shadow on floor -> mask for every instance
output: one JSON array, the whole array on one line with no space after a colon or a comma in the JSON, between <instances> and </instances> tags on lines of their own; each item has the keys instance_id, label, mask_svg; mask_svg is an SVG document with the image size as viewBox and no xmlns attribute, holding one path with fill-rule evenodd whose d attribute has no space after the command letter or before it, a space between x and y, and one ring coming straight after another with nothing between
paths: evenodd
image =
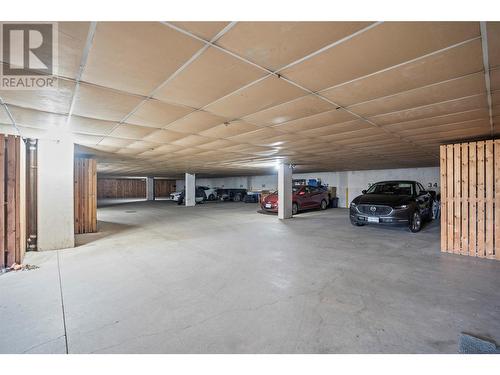
<instances>
[{"instance_id":1,"label":"shadow on floor","mask_svg":"<svg viewBox=\"0 0 500 375\"><path fill-rule=\"evenodd\" d=\"M80 234L75 235L75 247L82 246L115 234L121 233L134 228L138 226L132 225L112 222L102 221L98 221L97 228L98 232L94 233L90 233Z\"/></svg>"}]
</instances>

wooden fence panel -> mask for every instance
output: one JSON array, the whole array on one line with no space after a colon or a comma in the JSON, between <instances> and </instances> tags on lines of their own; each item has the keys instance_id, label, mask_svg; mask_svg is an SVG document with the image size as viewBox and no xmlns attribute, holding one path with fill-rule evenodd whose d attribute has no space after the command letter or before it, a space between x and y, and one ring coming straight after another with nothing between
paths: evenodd
<instances>
[{"instance_id":1,"label":"wooden fence panel","mask_svg":"<svg viewBox=\"0 0 500 375\"><path fill-rule=\"evenodd\" d=\"M160 179L154 179L154 185L155 197L169 197L171 193L175 192L176 185L176 181L174 180Z\"/></svg>"},{"instance_id":2,"label":"wooden fence panel","mask_svg":"<svg viewBox=\"0 0 500 375\"><path fill-rule=\"evenodd\" d=\"M136 179L132 178L128 179L124 178L101 178L97 180L97 190L98 198L101 199L109 198L114 199L141 198L146 199L146 179Z\"/></svg>"},{"instance_id":3,"label":"wooden fence panel","mask_svg":"<svg viewBox=\"0 0 500 375\"><path fill-rule=\"evenodd\" d=\"M21 140L18 136L0 134L0 193L2 208L0 211L0 268L8 267L15 263L21 263L24 257L26 237L24 225L25 225L25 219L22 215L25 206L22 201L24 195L21 190L22 186L22 175L25 159L21 157Z\"/></svg>"},{"instance_id":4,"label":"wooden fence panel","mask_svg":"<svg viewBox=\"0 0 500 375\"><path fill-rule=\"evenodd\" d=\"M74 166L74 201L75 207L74 211L75 215L75 234L88 233L92 233L97 231L97 217L96 213L97 209L97 163L95 159L90 159L76 158Z\"/></svg>"},{"instance_id":5,"label":"wooden fence panel","mask_svg":"<svg viewBox=\"0 0 500 375\"><path fill-rule=\"evenodd\" d=\"M441 251L500 260L500 140L483 141L441 146L440 150L441 202Z\"/></svg>"}]
</instances>

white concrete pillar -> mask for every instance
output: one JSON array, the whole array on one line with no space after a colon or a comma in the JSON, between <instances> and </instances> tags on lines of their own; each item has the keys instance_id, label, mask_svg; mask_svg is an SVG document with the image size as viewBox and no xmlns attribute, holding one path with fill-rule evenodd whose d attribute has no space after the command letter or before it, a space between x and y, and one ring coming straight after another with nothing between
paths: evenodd
<instances>
[{"instance_id":1,"label":"white concrete pillar","mask_svg":"<svg viewBox=\"0 0 500 375\"><path fill-rule=\"evenodd\" d=\"M38 144L38 154L37 181L38 231L37 240L38 250L53 250L74 247L74 150L74 143L69 140L47 140L39 139Z\"/></svg>"},{"instance_id":2,"label":"white concrete pillar","mask_svg":"<svg viewBox=\"0 0 500 375\"><path fill-rule=\"evenodd\" d=\"M195 198L196 189L195 186L195 174L191 174L187 173L185 175L185 196L184 203L185 201L185 206L195 206L196 203Z\"/></svg>"},{"instance_id":3,"label":"white concrete pillar","mask_svg":"<svg viewBox=\"0 0 500 375\"><path fill-rule=\"evenodd\" d=\"M148 201L151 201L155 199L154 192L154 177L147 177L146 180L146 197Z\"/></svg>"},{"instance_id":4,"label":"white concrete pillar","mask_svg":"<svg viewBox=\"0 0 500 375\"><path fill-rule=\"evenodd\" d=\"M285 164L280 164L278 168L278 219L288 219L292 217L292 169L289 165Z\"/></svg>"}]
</instances>

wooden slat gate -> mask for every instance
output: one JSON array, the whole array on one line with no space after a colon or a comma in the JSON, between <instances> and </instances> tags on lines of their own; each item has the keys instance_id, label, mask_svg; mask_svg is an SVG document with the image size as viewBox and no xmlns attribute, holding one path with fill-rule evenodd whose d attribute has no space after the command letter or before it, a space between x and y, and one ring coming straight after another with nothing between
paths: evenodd
<instances>
[{"instance_id":1,"label":"wooden slat gate","mask_svg":"<svg viewBox=\"0 0 500 375\"><path fill-rule=\"evenodd\" d=\"M75 234L88 233L92 233L97 231L97 163L95 159L75 158L74 169L74 200Z\"/></svg>"},{"instance_id":2,"label":"wooden slat gate","mask_svg":"<svg viewBox=\"0 0 500 375\"><path fill-rule=\"evenodd\" d=\"M21 191L23 159L21 153L21 141L19 137L0 134L0 194L2 205L2 209L0 209L0 268L11 266L14 263L22 263L26 247L25 244L25 234L24 227L25 219L22 214L24 213L24 204L22 200L25 196Z\"/></svg>"},{"instance_id":3,"label":"wooden slat gate","mask_svg":"<svg viewBox=\"0 0 500 375\"><path fill-rule=\"evenodd\" d=\"M441 204L441 251L445 252L500 260L500 140L489 140L485 141L446 145L440 146Z\"/></svg>"}]
</instances>

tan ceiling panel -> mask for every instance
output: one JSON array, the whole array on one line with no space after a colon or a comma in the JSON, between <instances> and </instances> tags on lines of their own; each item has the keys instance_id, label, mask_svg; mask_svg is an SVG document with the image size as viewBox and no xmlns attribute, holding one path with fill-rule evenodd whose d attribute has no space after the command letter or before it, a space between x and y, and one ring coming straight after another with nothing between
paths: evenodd
<instances>
[{"instance_id":1,"label":"tan ceiling panel","mask_svg":"<svg viewBox=\"0 0 500 375\"><path fill-rule=\"evenodd\" d=\"M267 145L267 139L278 136L283 134L283 133L272 128L262 128L252 132L234 136L230 138L230 140L241 143L252 143L258 145Z\"/></svg>"},{"instance_id":2,"label":"tan ceiling panel","mask_svg":"<svg viewBox=\"0 0 500 375\"><path fill-rule=\"evenodd\" d=\"M144 126L133 125L127 124L120 124L108 135L111 137L122 138L137 139L141 139L147 136L156 130L153 128L148 128Z\"/></svg>"},{"instance_id":3,"label":"tan ceiling panel","mask_svg":"<svg viewBox=\"0 0 500 375\"><path fill-rule=\"evenodd\" d=\"M21 107L30 108L42 111L64 114L68 113L70 108L74 90L75 88L75 83L65 80L59 79L57 82L57 88L51 89L35 90L0 90L0 96L4 101L5 103Z\"/></svg>"},{"instance_id":4,"label":"tan ceiling panel","mask_svg":"<svg viewBox=\"0 0 500 375\"><path fill-rule=\"evenodd\" d=\"M395 68L328 89L320 93L341 106L346 106L385 96L390 95L458 77L483 70L482 50L481 41L477 39L465 44Z\"/></svg>"},{"instance_id":5,"label":"tan ceiling panel","mask_svg":"<svg viewBox=\"0 0 500 375\"><path fill-rule=\"evenodd\" d=\"M140 150L145 151L149 150L153 150L158 147L159 147L159 144L154 142L146 141L138 140L140 141L136 141L128 145L127 148Z\"/></svg>"},{"instance_id":6,"label":"tan ceiling panel","mask_svg":"<svg viewBox=\"0 0 500 375\"><path fill-rule=\"evenodd\" d=\"M9 106L9 109L12 115L15 120L16 124L35 128L46 129L57 127L65 128L67 116L53 113L24 108L13 106ZM6 116L5 112L3 107L0 107L0 117L3 117L2 122L11 123L10 118Z\"/></svg>"},{"instance_id":7,"label":"tan ceiling panel","mask_svg":"<svg viewBox=\"0 0 500 375\"><path fill-rule=\"evenodd\" d=\"M349 113L341 109L337 110L334 110L311 116L291 121L280 124L273 126L281 131L290 132L297 132L305 130L317 128L337 123L340 123L356 119L356 117Z\"/></svg>"},{"instance_id":8,"label":"tan ceiling panel","mask_svg":"<svg viewBox=\"0 0 500 375\"><path fill-rule=\"evenodd\" d=\"M500 66L500 22L487 22L488 51L489 63L490 67L495 67Z\"/></svg>"},{"instance_id":9,"label":"tan ceiling panel","mask_svg":"<svg viewBox=\"0 0 500 375\"><path fill-rule=\"evenodd\" d=\"M302 97L250 115L243 118L243 120L257 125L264 126L276 125L282 123L287 122L301 118L308 117L313 115L331 110L335 108L332 104L313 95L307 95L309 96Z\"/></svg>"},{"instance_id":10,"label":"tan ceiling panel","mask_svg":"<svg viewBox=\"0 0 500 375\"><path fill-rule=\"evenodd\" d=\"M239 118L245 115L263 110L270 107L283 103L307 94L304 90L298 88L275 76L271 76L257 83L228 96L208 106L206 110L215 114L231 118Z\"/></svg>"},{"instance_id":11,"label":"tan ceiling panel","mask_svg":"<svg viewBox=\"0 0 500 375\"><path fill-rule=\"evenodd\" d=\"M492 104L492 106L496 106L500 105L500 90L495 91L491 92Z\"/></svg>"},{"instance_id":12,"label":"tan ceiling panel","mask_svg":"<svg viewBox=\"0 0 500 375\"><path fill-rule=\"evenodd\" d=\"M229 22L193 22L188 21L184 22L169 22L172 24L199 37L208 41L212 40L221 30L229 24Z\"/></svg>"},{"instance_id":13,"label":"tan ceiling panel","mask_svg":"<svg viewBox=\"0 0 500 375\"><path fill-rule=\"evenodd\" d=\"M470 128L481 127L490 127L489 119L480 119L468 121L457 123L445 124L436 126L420 127L408 129L398 132L399 136L406 137L414 135L429 134L433 134L440 131L450 131Z\"/></svg>"},{"instance_id":14,"label":"tan ceiling panel","mask_svg":"<svg viewBox=\"0 0 500 375\"><path fill-rule=\"evenodd\" d=\"M136 110L133 115L127 119L128 123L153 127L161 128L193 111L193 109L189 108L165 103L154 99L149 99Z\"/></svg>"},{"instance_id":15,"label":"tan ceiling panel","mask_svg":"<svg viewBox=\"0 0 500 375\"><path fill-rule=\"evenodd\" d=\"M80 68L82 57L86 42L90 24L89 22L58 22L58 56L55 69L57 75L70 78L75 79Z\"/></svg>"},{"instance_id":16,"label":"tan ceiling panel","mask_svg":"<svg viewBox=\"0 0 500 375\"><path fill-rule=\"evenodd\" d=\"M106 135L110 132L117 126L117 122L106 121L72 115L69 123L69 127L71 131L81 133L97 135Z\"/></svg>"},{"instance_id":17,"label":"tan ceiling panel","mask_svg":"<svg viewBox=\"0 0 500 375\"><path fill-rule=\"evenodd\" d=\"M198 135L190 135L173 142L171 143L178 145L186 147L198 146L199 145L213 141L214 139L209 138Z\"/></svg>"},{"instance_id":18,"label":"tan ceiling panel","mask_svg":"<svg viewBox=\"0 0 500 375\"><path fill-rule=\"evenodd\" d=\"M264 76L265 72L230 55L215 48L209 48L200 56L180 73L172 80L155 93L156 98L173 103L177 103L197 108L200 108L238 89L239 88Z\"/></svg>"},{"instance_id":19,"label":"tan ceiling panel","mask_svg":"<svg viewBox=\"0 0 500 375\"><path fill-rule=\"evenodd\" d=\"M383 126L392 132L398 132L406 129L419 128L424 128L448 124L458 123L468 121L480 119L489 119L489 113L487 108L482 108L464 112L460 112L429 118L425 118L416 120L397 123L387 125Z\"/></svg>"},{"instance_id":20,"label":"tan ceiling panel","mask_svg":"<svg viewBox=\"0 0 500 375\"><path fill-rule=\"evenodd\" d=\"M283 75L314 91L326 88L413 59L480 35L478 22L386 22L382 24L356 36L351 39L305 61L283 71Z\"/></svg>"},{"instance_id":21,"label":"tan ceiling panel","mask_svg":"<svg viewBox=\"0 0 500 375\"><path fill-rule=\"evenodd\" d=\"M459 98L487 92L486 91L484 73L477 73L461 78L452 80L420 88L383 98L373 100L352 106L347 109L365 117L369 117L375 115L408 109Z\"/></svg>"},{"instance_id":22,"label":"tan ceiling panel","mask_svg":"<svg viewBox=\"0 0 500 375\"><path fill-rule=\"evenodd\" d=\"M474 110L483 108L487 108L488 104L485 95L477 95L471 97L439 103L427 106L401 111L372 117L369 119L379 125L384 125L409 121L440 116L457 112L462 112L470 110Z\"/></svg>"},{"instance_id":23,"label":"tan ceiling panel","mask_svg":"<svg viewBox=\"0 0 500 375\"><path fill-rule=\"evenodd\" d=\"M255 125L246 123L242 121L234 121L227 124L222 124L200 133L201 135L214 138L228 138L234 136L239 135L257 130L259 127Z\"/></svg>"},{"instance_id":24,"label":"tan ceiling panel","mask_svg":"<svg viewBox=\"0 0 500 375\"><path fill-rule=\"evenodd\" d=\"M236 145L236 142L234 142L224 139L218 139L218 140L200 145L197 147L207 150L219 150L228 147Z\"/></svg>"},{"instance_id":25,"label":"tan ceiling panel","mask_svg":"<svg viewBox=\"0 0 500 375\"><path fill-rule=\"evenodd\" d=\"M105 137L99 144L99 146L103 146L120 148L125 147L129 145L135 141L128 139L124 139L109 137Z\"/></svg>"},{"instance_id":26,"label":"tan ceiling panel","mask_svg":"<svg viewBox=\"0 0 500 375\"><path fill-rule=\"evenodd\" d=\"M217 44L247 59L271 70L275 70L295 61L332 43L348 36L368 26L370 22L240 22L220 39Z\"/></svg>"},{"instance_id":27,"label":"tan ceiling panel","mask_svg":"<svg viewBox=\"0 0 500 375\"><path fill-rule=\"evenodd\" d=\"M87 117L96 118L109 121L120 121L134 109L142 101L141 97L126 94L116 91L85 84L80 84L76 93L75 104L73 113L80 116Z\"/></svg>"},{"instance_id":28,"label":"tan ceiling panel","mask_svg":"<svg viewBox=\"0 0 500 375\"><path fill-rule=\"evenodd\" d=\"M160 143L170 143L177 140L185 137L186 135L185 134L169 130L162 130L164 129L155 131L144 138L144 140L149 141Z\"/></svg>"},{"instance_id":29,"label":"tan ceiling panel","mask_svg":"<svg viewBox=\"0 0 500 375\"><path fill-rule=\"evenodd\" d=\"M73 139L76 144L91 146L97 145L103 138L102 136L91 135L87 134L74 133L73 135Z\"/></svg>"},{"instance_id":30,"label":"tan ceiling panel","mask_svg":"<svg viewBox=\"0 0 500 375\"><path fill-rule=\"evenodd\" d=\"M92 47L89 54L87 65L84 72L83 80L89 82L129 92L147 95L164 81L191 57L198 50L202 47L203 43L157 22L98 22Z\"/></svg>"},{"instance_id":31,"label":"tan ceiling panel","mask_svg":"<svg viewBox=\"0 0 500 375\"><path fill-rule=\"evenodd\" d=\"M223 123L227 120L222 117L214 115L208 112L202 111L196 111L170 124L165 128L176 131L184 133L194 134L202 132L215 126Z\"/></svg>"},{"instance_id":32,"label":"tan ceiling panel","mask_svg":"<svg viewBox=\"0 0 500 375\"><path fill-rule=\"evenodd\" d=\"M372 128L373 126L362 120L355 120L347 122L340 123L317 128L305 130L298 133L300 136L311 137L321 137L329 135L337 134L342 133L347 131L351 131Z\"/></svg>"}]
</instances>

